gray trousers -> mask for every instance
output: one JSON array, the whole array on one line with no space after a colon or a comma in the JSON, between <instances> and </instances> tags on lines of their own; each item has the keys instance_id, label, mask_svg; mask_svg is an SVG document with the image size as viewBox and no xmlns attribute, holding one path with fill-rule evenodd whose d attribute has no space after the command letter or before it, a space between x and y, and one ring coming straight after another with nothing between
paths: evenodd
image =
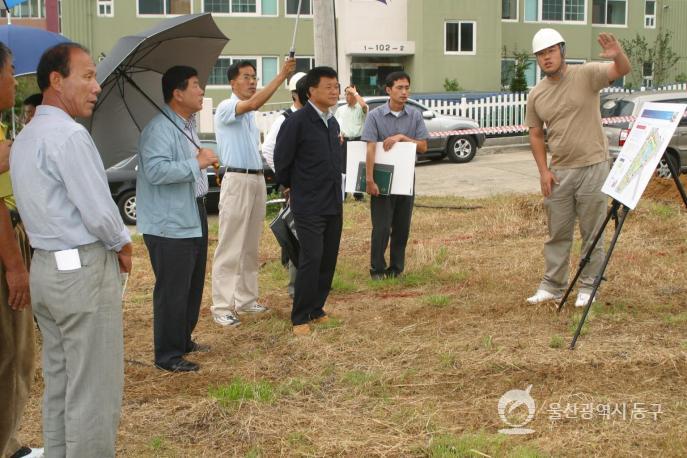
<instances>
[{"instance_id":1,"label":"gray trousers","mask_svg":"<svg viewBox=\"0 0 687 458\"><path fill-rule=\"evenodd\" d=\"M568 285L569 261L576 220L578 219L582 241L581 256L587 252L607 214L608 202L607 196L600 191L609 171L608 162L604 162L584 167L558 170L551 169L560 182L553 187L550 197L543 199L548 221L549 239L544 243L545 273L539 288L557 294L564 292ZM595 248L580 277L580 292L590 293L596 276L601 268L604 256L603 237Z\"/></svg>"},{"instance_id":2,"label":"gray trousers","mask_svg":"<svg viewBox=\"0 0 687 458\"><path fill-rule=\"evenodd\" d=\"M382 275L389 272L399 274L404 271L406 246L409 237L414 200L414 196L396 195L388 196L371 196L370 203L372 227L371 242L371 258L370 275ZM385 258L386 248L390 245L389 266L388 269Z\"/></svg>"},{"instance_id":3,"label":"gray trousers","mask_svg":"<svg viewBox=\"0 0 687 458\"><path fill-rule=\"evenodd\" d=\"M107 250L100 242L78 247L82 268L69 271L58 271L53 251L36 250L33 257L30 278L33 309L43 338L43 371L45 386L43 405L43 432L46 457L114 457L116 435L119 421L123 387L123 339L121 299L122 295L121 278L116 252Z\"/></svg>"}]
</instances>

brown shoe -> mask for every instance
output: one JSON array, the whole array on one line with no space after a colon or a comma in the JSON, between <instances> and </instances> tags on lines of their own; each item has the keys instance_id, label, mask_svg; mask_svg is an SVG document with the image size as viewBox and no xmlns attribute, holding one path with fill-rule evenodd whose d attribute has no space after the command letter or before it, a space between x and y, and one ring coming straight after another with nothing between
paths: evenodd
<instances>
[{"instance_id":1,"label":"brown shoe","mask_svg":"<svg viewBox=\"0 0 687 458\"><path fill-rule=\"evenodd\" d=\"M330 320L329 316L328 315L324 315L322 316L312 320L313 323L320 324L324 324L329 322Z\"/></svg>"},{"instance_id":2,"label":"brown shoe","mask_svg":"<svg viewBox=\"0 0 687 458\"><path fill-rule=\"evenodd\" d=\"M302 325L297 325L293 326L293 334L296 336L306 336L310 334L311 332L310 328L308 324L300 324Z\"/></svg>"}]
</instances>

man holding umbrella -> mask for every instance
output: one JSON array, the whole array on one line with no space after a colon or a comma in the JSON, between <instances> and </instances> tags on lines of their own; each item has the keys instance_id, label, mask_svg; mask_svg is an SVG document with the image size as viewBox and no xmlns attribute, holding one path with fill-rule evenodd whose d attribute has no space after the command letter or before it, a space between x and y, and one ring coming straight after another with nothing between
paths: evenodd
<instances>
[{"instance_id":1,"label":"man holding umbrella","mask_svg":"<svg viewBox=\"0 0 687 458\"><path fill-rule=\"evenodd\" d=\"M151 120L142 133L139 145L139 165L137 179L137 226L147 246L156 280L153 296L155 364L162 369L175 372L198 371L198 365L182 358L187 352L206 351L210 348L195 342L190 338L198 320L204 284L208 241L205 199L208 189L207 168L218 160L210 149L195 147L199 142L195 127L195 113L201 110L204 92L199 82L196 69L184 66L173 66L162 75L162 90L166 104L158 115Z\"/></svg>"},{"instance_id":2,"label":"man holding umbrella","mask_svg":"<svg viewBox=\"0 0 687 458\"><path fill-rule=\"evenodd\" d=\"M232 96L218 105L215 115L215 128L221 163L227 167L221 187L218 243L214 258L212 280L213 301L212 310L214 321L223 326L236 326L241 323L235 313L261 313L269 310L258 302L258 250L265 214L266 192L262 160L259 150L259 135L254 114L276 91L295 69L295 59L287 58L278 75L261 90L257 91L257 79L255 66L250 61L238 61L229 67L227 76L232 89Z\"/></svg>"}]
</instances>

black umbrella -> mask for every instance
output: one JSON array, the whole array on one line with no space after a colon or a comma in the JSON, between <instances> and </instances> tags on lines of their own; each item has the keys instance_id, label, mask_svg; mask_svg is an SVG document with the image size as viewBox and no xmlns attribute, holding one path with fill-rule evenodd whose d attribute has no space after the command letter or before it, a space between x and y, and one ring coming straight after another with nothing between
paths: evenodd
<instances>
[{"instance_id":1,"label":"black umbrella","mask_svg":"<svg viewBox=\"0 0 687 458\"><path fill-rule=\"evenodd\" d=\"M91 134L101 154L105 168L137 153L140 132L160 110L164 103L161 86L162 74L174 65L186 65L197 69L200 83L204 86L219 55L229 39L219 30L210 13L203 13L172 18L162 21L157 25L138 34L121 38L107 57L97 65L98 78L102 91L92 117L84 122Z\"/></svg>"}]
</instances>

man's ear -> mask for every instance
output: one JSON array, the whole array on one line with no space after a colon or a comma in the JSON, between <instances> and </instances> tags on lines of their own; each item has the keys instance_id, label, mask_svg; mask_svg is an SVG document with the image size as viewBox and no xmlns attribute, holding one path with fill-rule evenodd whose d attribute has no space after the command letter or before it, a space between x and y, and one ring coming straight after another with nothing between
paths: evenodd
<instances>
[{"instance_id":1,"label":"man's ear","mask_svg":"<svg viewBox=\"0 0 687 458\"><path fill-rule=\"evenodd\" d=\"M59 92L61 92L64 78L58 71L52 71L49 76L50 87L51 87Z\"/></svg>"},{"instance_id":2,"label":"man's ear","mask_svg":"<svg viewBox=\"0 0 687 458\"><path fill-rule=\"evenodd\" d=\"M391 88L390 88L387 86L385 86L385 91L387 95L390 95L391 93Z\"/></svg>"}]
</instances>

